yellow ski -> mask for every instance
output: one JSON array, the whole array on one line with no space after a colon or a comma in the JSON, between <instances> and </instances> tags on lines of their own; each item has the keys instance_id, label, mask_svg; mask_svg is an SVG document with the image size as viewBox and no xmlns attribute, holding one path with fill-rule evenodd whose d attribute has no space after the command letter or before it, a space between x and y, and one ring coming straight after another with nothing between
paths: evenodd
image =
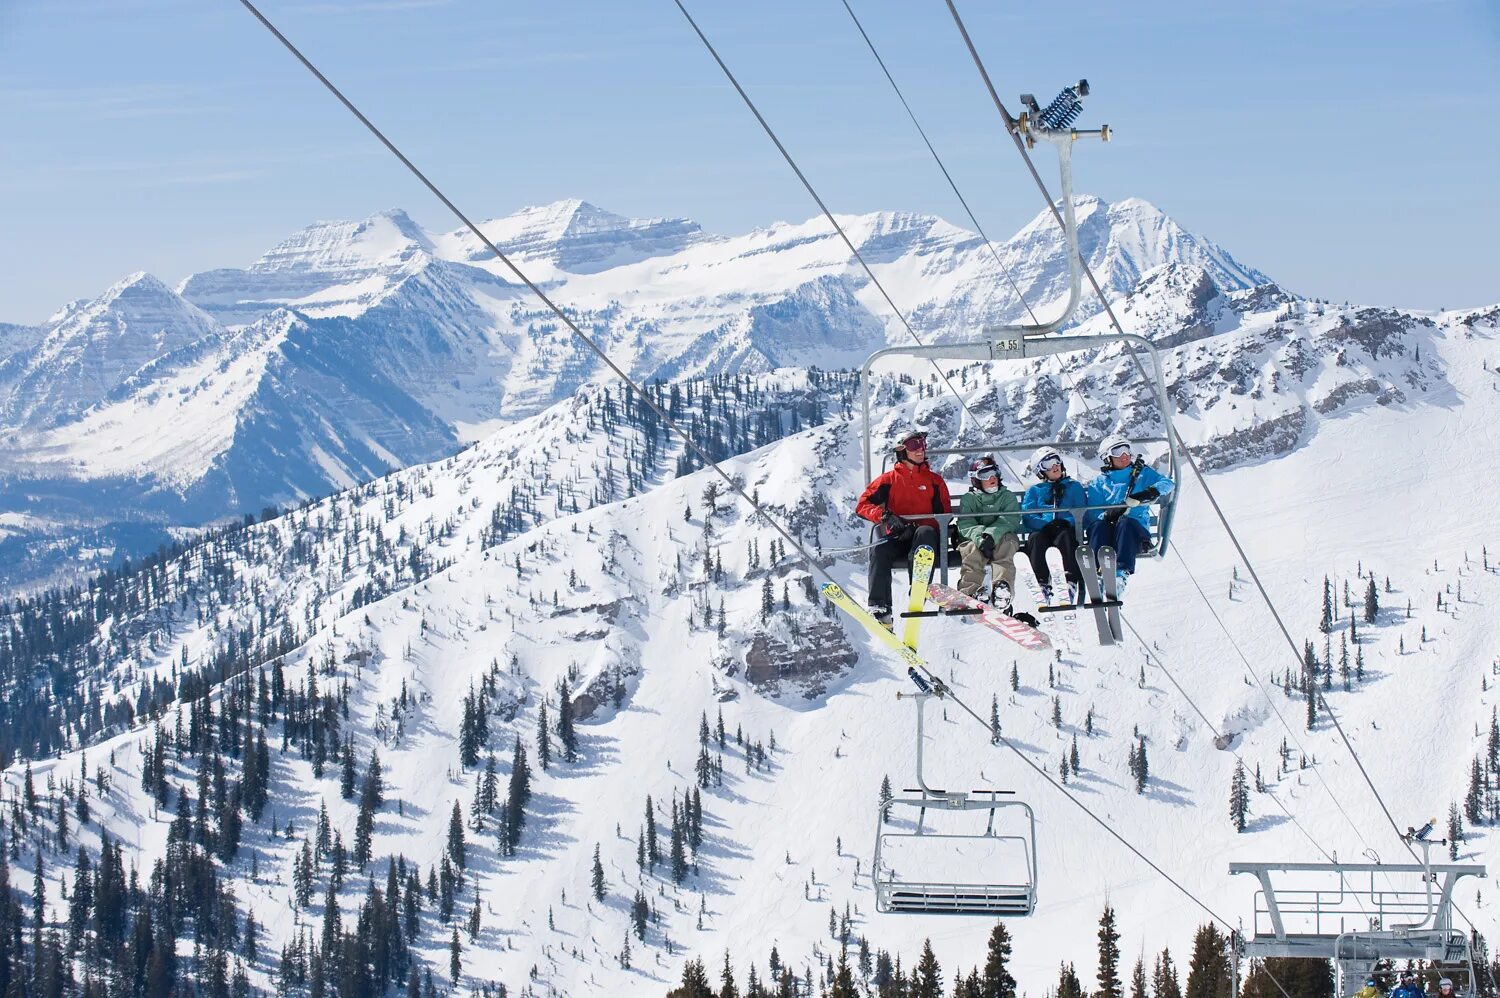
<instances>
[{"instance_id":1,"label":"yellow ski","mask_svg":"<svg viewBox=\"0 0 1500 998\"><path fill-rule=\"evenodd\" d=\"M925 676L929 671L923 659L913 649L909 647L877 621L865 608L852 599L836 584L830 582L821 587L821 591L828 600L851 617L879 640L898 653L905 663L910 667L914 667Z\"/></svg>"},{"instance_id":2,"label":"yellow ski","mask_svg":"<svg viewBox=\"0 0 1500 998\"><path fill-rule=\"evenodd\" d=\"M930 546L922 545L916 549L912 561L910 595L903 635L903 643L914 651L917 647L921 617L914 616L925 609L930 581L935 561L934 551Z\"/></svg>"}]
</instances>

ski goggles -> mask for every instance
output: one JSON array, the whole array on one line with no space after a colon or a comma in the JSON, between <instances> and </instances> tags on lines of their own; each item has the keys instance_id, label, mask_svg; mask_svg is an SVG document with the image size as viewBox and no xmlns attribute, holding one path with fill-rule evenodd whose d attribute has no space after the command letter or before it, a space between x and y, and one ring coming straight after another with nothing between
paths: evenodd
<instances>
[{"instance_id":1,"label":"ski goggles","mask_svg":"<svg viewBox=\"0 0 1500 998\"><path fill-rule=\"evenodd\" d=\"M1063 462L1060 457L1053 455L1045 458L1038 463L1037 470L1043 472L1051 471L1054 467L1061 467Z\"/></svg>"},{"instance_id":2,"label":"ski goggles","mask_svg":"<svg viewBox=\"0 0 1500 998\"><path fill-rule=\"evenodd\" d=\"M1131 455L1132 451L1131 444L1118 444L1111 448L1108 453L1112 457L1127 456Z\"/></svg>"},{"instance_id":3,"label":"ski goggles","mask_svg":"<svg viewBox=\"0 0 1500 998\"><path fill-rule=\"evenodd\" d=\"M904 449L911 450L925 450L927 438L925 434L912 436L903 440L901 445Z\"/></svg>"},{"instance_id":4,"label":"ski goggles","mask_svg":"<svg viewBox=\"0 0 1500 998\"><path fill-rule=\"evenodd\" d=\"M974 472L974 477L982 480L986 479L997 478L1000 476L997 468L993 466L987 466L979 469Z\"/></svg>"}]
</instances>

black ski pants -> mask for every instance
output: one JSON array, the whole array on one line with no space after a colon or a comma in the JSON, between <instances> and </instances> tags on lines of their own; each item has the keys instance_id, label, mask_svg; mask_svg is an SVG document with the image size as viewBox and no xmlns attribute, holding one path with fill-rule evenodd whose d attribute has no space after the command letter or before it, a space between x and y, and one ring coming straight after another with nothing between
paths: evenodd
<instances>
[{"instance_id":1,"label":"black ski pants","mask_svg":"<svg viewBox=\"0 0 1500 998\"><path fill-rule=\"evenodd\" d=\"M1075 552L1077 543L1072 522L1062 519L1053 519L1043 529L1033 532L1027 541L1026 549L1036 580L1043 585L1050 585L1051 577L1045 554L1049 548L1056 547L1061 553L1067 582L1081 584L1081 575Z\"/></svg>"},{"instance_id":2,"label":"black ski pants","mask_svg":"<svg viewBox=\"0 0 1500 998\"><path fill-rule=\"evenodd\" d=\"M868 579L868 607L890 609L892 605L891 594L891 573L897 557L905 557L910 571L912 553L923 544L931 547L937 557L944 557L946 552L938 547L938 530L929 524L916 527L915 531L888 537L871 550Z\"/></svg>"}]
</instances>

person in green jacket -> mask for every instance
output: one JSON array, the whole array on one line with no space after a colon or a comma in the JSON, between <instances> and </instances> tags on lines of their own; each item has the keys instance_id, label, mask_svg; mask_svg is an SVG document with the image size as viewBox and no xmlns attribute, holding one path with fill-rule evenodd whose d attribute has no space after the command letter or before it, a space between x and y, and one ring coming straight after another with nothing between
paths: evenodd
<instances>
[{"instance_id":1,"label":"person in green jacket","mask_svg":"<svg viewBox=\"0 0 1500 998\"><path fill-rule=\"evenodd\" d=\"M1017 534L1021 516L1019 503L1011 491L1002 487L998 465L993 456L987 455L976 459L971 466L970 488L960 499L958 526L962 559L959 588L966 595L976 598L984 581L986 565L992 568L993 585L991 602L1004 613L1010 613L1015 576L1014 557L1021 545Z\"/></svg>"}]
</instances>

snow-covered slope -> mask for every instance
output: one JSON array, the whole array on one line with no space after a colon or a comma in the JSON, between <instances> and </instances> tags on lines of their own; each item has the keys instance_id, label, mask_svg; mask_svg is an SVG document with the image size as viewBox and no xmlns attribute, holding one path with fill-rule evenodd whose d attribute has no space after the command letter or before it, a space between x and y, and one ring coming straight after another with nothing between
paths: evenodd
<instances>
[{"instance_id":1,"label":"snow-covered slope","mask_svg":"<svg viewBox=\"0 0 1500 998\"><path fill-rule=\"evenodd\" d=\"M504 766L516 739L535 747L539 710L566 678L581 712L578 761L538 771L518 852L501 856L492 820L469 836L470 871L457 910L482 909L478 939L463 938L463 979L568 995L663 994L694 954L716 969L727 950L740 979L771 952L817 978L830 952L829 921L849 907L854 933L911 961L929 936L947 974L982 962L986 920L876 915L867 878L880 779L910 785L913 725L900 664L808 598L805 570L746 509L709 495L710 473L643 482L638 494L573 514L570 497L615 477L648 440L614 403L588 395L440 463L411 469L248 529L224 561L191 555L161 568L161 579L184 578L189 604L153 628L152 645L111 666L127 696L140 678L210 661L248 634L258 654L287 621L295 646L275 653L293 684L315 669L326 689L345 683L356 759L380 749L389 801L377 820L375 877L397 852L423 870L440 863L453 803L467 813L481 770L457 765L464 698L488 683L490 742ZM1274 387L1306 420L1297 442L1213 474L1213 487L1297 637L1316 638L1323 576L1358 593L1376 577L1385 610L1359 633L1365 680L1325 694L1399 822L1416 824L1461 799L1497 699L1487 680L1496 651L1497 535L1485 525L1487 433L1500 412L1495 316L1451 313L1377 335L1356 310L1333 310L1268 340L1286 303L1215 294L1201 302L1201 327L1227 327L1178 346L1173 378L1213 389L1184 399L1188 440L1256 418L1243 410ZM1076 734L1082 763L1067 789L1226 918L1248 917L1253 886L1226 877L1231 859L1316 860L1320 851L1404 855L1327 720L1304 732L1302 700L1270 684L1299 663L1245 583L1199 489L1185 482L1175 544L1236 643L1219 631L1176 557L1146 565L1129 590L1127 615L1172 677L1133 643L1108 651L1059 624L1060 657L1029 656L965 622L926 622L922 653L982 717L994 697L1007 739L1040 768L1055 775ZM1027 994L1044 994L1064 958L1092 977L1095 921L1106 900L1119 912L1126 960L1169 946L1184 966L1191 931L1205 916L955 708L931 712L931 781L1012 788L1038 810L1040 910L1014 923L1014 971ZM729 461L729 468L808 544L831 552L865 536L848 512L860 484L856 426L841 419ZM324 801L346 843L354 833L355 805L340 799L336 764L319 777L296 751L275 757L271 807L228 869L242 906L261 911L271 952L299 931L288 909L292 862ZM649 795L660 823L695 780L700 719L724 713L723 780L702 788L705 840L685 881L636 869L637 836ZM87 753L115 776L79 839L91 848L105 827L143 870L164 850L168 820L138 789L149 729L120 733ZM1068 376L1125 385L1123 359L1071 357L988 384L966 376L975 405ZM899 382L883 389L882 423L913 419L938 431L957 421L951 400ZM1245 835L1231 828L1226 799L1237 752L1296 819L1257 793ZM658 913L625 970L619 960L638 888ZM445 977L449 933L424 907L419 956ZM1053 418L1071 402L1062 388L1050 406L1003 408L1004 428ZM1150 748L1151 781L1137 796L1125 771L1136 731ZM1470 881L1458 901L1487 936L1500 927ZM35 764L38 782L79 772L77 751ZM1174 685L1238 739L1225 753ZM1400 379L1399 394L1339 390L1344 370L1352 380ZM1460 853L1483 862L1490 853L1488 832L1473 828ZM863 591L858 565L839 558L830 571L853 592ZM356 874L342 890L346 926L366 887ZM595 847L604 867L605 901L588 895ZM1217 360L1192 378L1196 348L1215 340ZM766 766L752 765L734 733L767 750ZM193 784L192 758L170 761L171 779ZM1293 375L1280 349L1316 362ZM252 973L267 987L274 962L263 957ZM317 933L322 900L304 913ZM136 630L117 621L106 642Z\"/></svg>"}]
</instances>

